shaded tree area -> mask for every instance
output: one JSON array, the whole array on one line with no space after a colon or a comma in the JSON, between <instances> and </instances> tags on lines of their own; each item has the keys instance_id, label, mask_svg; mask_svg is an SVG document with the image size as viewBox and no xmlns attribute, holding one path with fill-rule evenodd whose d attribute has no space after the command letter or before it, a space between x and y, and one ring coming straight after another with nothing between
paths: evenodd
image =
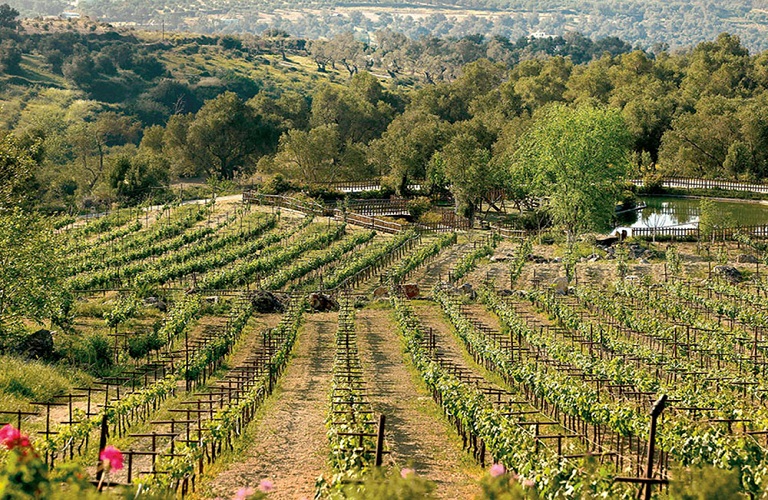
<instances>
[{"instance_id":1,"label":"shaded tree area","mask_svg":"<svg viewBox=\"0 0 768 500\"><path fill-rule=\"evenodd\" d=\"M767 54L750 55L737 37L726 34L681 53L631 51L623 42L610 39L591 41L577 34L556 38L517 40L476 36L455 39L408 39L390 30L377 33L375 46L350 35L322 42L302 43L278 31L259 37L175 35L165 43L147 42L130 33L102 32L16 33L6 41L22 50L21 72L28 71L33 60L61 78L67 85L30 89L8 105L2 123L25 147L33 147L38 166L29 185L39 203L58 210L117 202L139 202L179 178L212 177L229 180L245 180L254 175L279 173L303 183L377 178L402 195L412 183L422 184L432 195L452 193L458 211L470 216L494 204L488 193L504 189L517 209L527 207L541 194L533 170L520 168L518 150L549 108L610 111L631 152L626 172L638 176L655 173L759 180L768 175ZM309 56L306 73L263 73L292 76L281 80L257 77L247 68L292 66L300 56ZM179 78L180 66L217 61L193 77ZM97 87L102 80L110 83L110 99L102 99Z\"/></svg>"}]
</instances>

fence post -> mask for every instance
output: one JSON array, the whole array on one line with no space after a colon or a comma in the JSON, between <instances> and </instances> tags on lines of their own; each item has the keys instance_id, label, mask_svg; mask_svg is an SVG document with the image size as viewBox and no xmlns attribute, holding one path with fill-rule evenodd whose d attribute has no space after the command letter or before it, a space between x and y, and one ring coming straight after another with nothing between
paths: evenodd
<instances>
[{"instance_id":1,"label":"fence post","mask_svg":"<svg viewBox=\"0 0 768 500\"><path fill-rule=\"evenodd\" d=\"M382 414L379 416L379 420L377 432L377 440L375 454L375 466L379 468L382 464L384 437L385 419L385 415Z\"/></svg>"}]
</instances>

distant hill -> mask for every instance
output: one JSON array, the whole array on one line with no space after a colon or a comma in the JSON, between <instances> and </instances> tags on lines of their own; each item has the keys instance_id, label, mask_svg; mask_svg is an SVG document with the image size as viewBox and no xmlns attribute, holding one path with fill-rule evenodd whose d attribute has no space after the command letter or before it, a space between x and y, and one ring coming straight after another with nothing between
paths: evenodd
<instances>
[{"instance_id":1,"label":"distant hill","mask_svg":"<svg viewBox=\"0 0 768 500\"><path fill-rule=\"evenodd\" d=\"M593 39L609 36L615 36L646 49L665 44L673 49L690 46L715 38L722 31L737 35L752 52L768 48L768 0L717 2L706 0L536 0L456 0L412 2L391 2L364 0L349 2L330 0L316 1L250 0L215 0L208 2L188 0L133 0L129 2L109 0L82 0L77 4L80 12L104 21L159 30L163 28L204 33L260 33L272 28L283 30L292 35L309 39L326 38L342 32L354 31L365 41L378 30L388 28L415 38L426 35L458 37L474 34L499 35L514 39L536 33L540 35L561 35L575 30ZM69 8L60 0L9 0L23 15L50 15Z\"/></svg>"}]
</instances>

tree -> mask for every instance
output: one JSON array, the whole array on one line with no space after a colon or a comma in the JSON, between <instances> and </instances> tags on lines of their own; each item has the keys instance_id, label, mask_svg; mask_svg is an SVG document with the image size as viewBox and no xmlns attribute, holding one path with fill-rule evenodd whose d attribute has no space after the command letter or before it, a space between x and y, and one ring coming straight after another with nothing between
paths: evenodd
<instances>
[{"instance_id":1,"label":"tree","mask_svg":"<svg viewBox=\"0 0 768 500\"><path fill-rule=\"evenodd\" d=\"M149 194L150 190L164 187L169 179L169 168L168 161L163 157L158 155L142 154L130 156L124 154L117 157L113 162L109 177L110 187L115 190L117 195L128 200L135 201L142 199Z\"/></svg>"},{"instance_id":2,"label":"tree","mask_svg":"<svg viewBox=\"0 0 768 500\"><path fill-rule=\"evenodd\" d=\"M332 181L336 178L337 170L336 166L340 148L340 139L336 125L322 125L307 132L295 129L290 130L280 138L279 149L275 157L274 162L277 169L282 172L287 172L294 177L311 183Z\"/></svg>"},{"instance_id":3,"label":"tree","mask_svg":"<svg viewBox=\"0 0 768 500\"><path fill-rule=\"evenodd\" d=\"M24 189L33 178L36 165L32 155L37 149L36 142L32 148L24 148L10 135L0 136L0 212L9 208L20 204L29 193Z\"/></svg>"},{"instance_id":4,"label":"tree","mask_svg":"<svg viewBox=\"0 0 768 500\"><path fill-rule=\"evenodd\" d=\"M41 324L44 319L57 316L64 293L62 286L63 269L60 262L59 243L51 230L41 218L25 212L20 205L24 198L19 191L29 180L36 165L29 151L19 147L14 139L8 136L0 139L0 347L6 347L11 336L22 334L25 320L32 320Z\"/></svg>"},{"instance_id":5,"label":"tree","mask_svg":"<svg viewBox=\"0 0 768 500\"><path fill-rule=\"evenodd\" d=\"M211 175L224 179L232 179L236 173L243 168L250 157L261 150L264 145L262 134L261 120L250 107L245 104L237 95L231 92L225 92L203 106L189 125L187 132L185 148L187 154L194 164Z\"/></svg>"},{"instance_id":6,"label":"tree","mask_svg":"<svg viewBox=\"0 0 768 500\"><path fill-rule=\"evenodd\" d=\"M565 226L570 241L578 230L604 230L613 215L620 184L630 160L629 147L631 140L619 110L583 106L569 108L561 104L555 104L541 110L531 128L524 136L515 154L515 166L529 171L535 193L546 200L546 207L555 222Z\"/></svg>"},{"instance_id":7,"label":"tree","mask_svg":"<svg viewBox=\"0 0 768 500\"><path fill-rule=\"evenodd\" d=\"M476 137L466 132L454 136L451 140L442 150L440 156L443 161L445 177L448 182L456 204L456 211L472 220L480 206L484 197L490 189L498 187L500 170L490 168L490 152L481 146Z\"/></svg>"},{"instance_id":8,"label":"tree","mask_svg":"<svg viewBox=\"0 0 768 500\"><path fill-rule=\"evenodd\" d=\"M5 3L6 4L0 4L0 28L15 29L19 27L20 23L18 20L19 13L16 9L12 8L9 4Z\"/></svg>"},{"instance_id":9,"label":"tree","mask_svg":"<svg viewBox=\"0 0 768 500\"><path fill-rule=\"evenodd\" d=\"M0 72L13 73L19 71L22 58L22 52L17 43L12 40L5 40L0 43Z\"/></svg>"}]
</instances>

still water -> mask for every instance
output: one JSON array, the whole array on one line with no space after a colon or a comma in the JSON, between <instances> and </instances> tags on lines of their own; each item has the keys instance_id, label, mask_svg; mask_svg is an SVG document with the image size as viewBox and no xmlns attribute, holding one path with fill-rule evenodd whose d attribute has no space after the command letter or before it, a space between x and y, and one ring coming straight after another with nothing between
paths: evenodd
<instances>
[{"instance_id":1,"label":"still water","mask_svg":"<svg viewBox=\"0 0 768 500\"><path fill-rule=\"evenodd\" d=\"M623 226L628 225L632 227L663 227L685 225L694 225L698 222L699 210L699 199L665 197L648 197L640 199L648 206L643 210L623 215L619 223ZM749 203L743 202L720 201L714 200L717 209L729 214L734 226L739 225L743 226L763 224L768 223L768 204Z\"/></svg>"}]
</instances>

